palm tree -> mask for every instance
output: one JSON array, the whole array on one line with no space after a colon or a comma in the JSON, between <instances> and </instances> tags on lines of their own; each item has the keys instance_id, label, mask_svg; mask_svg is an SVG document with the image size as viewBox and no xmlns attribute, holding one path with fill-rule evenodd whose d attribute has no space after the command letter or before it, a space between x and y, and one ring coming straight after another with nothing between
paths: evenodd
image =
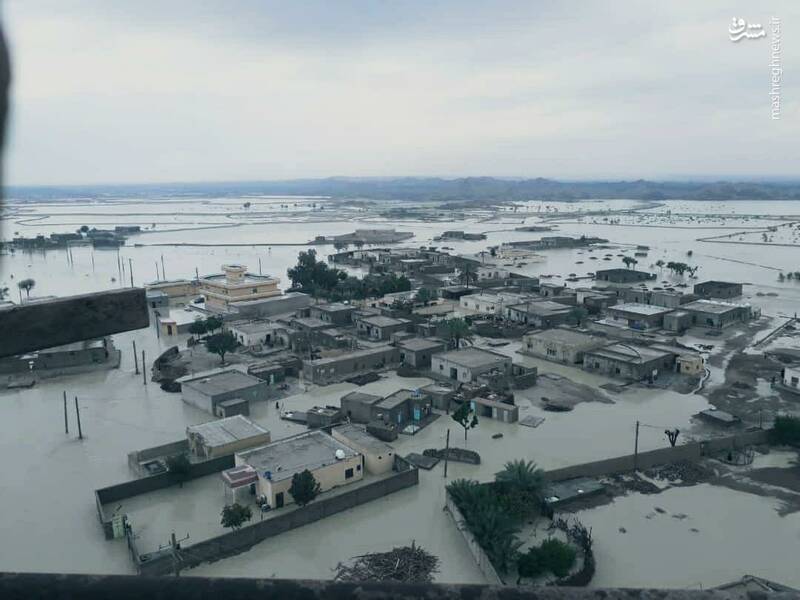
<instances>
[{"instance_id":1,"label":"palm tree","mask_svg":"<svg viewBox=\"0 0 800 600\"><path fill-rule=\"evenodd\" d=\"M461 268L459 276L459 281L464 284L466 288L469 288L470 281L477 282L477 274L474 267L471 263L464 263Z\"/></svg>"},{"instance_id":2,"label":"palm tree","mask_svg":"<svg viewBox=\"0 0 800 600\"><path fill-rule=\"evenodd\" d=\"M502 487L524 491L531 493L538 494L544 489L545 483L545 475L543 470L538 468L533 461L527 461L523 459L516 459L505 463L503 470L495 474L495 482Z\"/></svg>"},{"instance_id":3,"label":"palm tree","mask_svg":"<svg viewBox=\"0 0 800 600\"><path fill-rule=\"evenodd\" d=\"M447 326L448 336L455 349L460 349L461 345L461 340L470 340L472 337L469 324L464 320L460 318L454 318L447 321Z\"/></svg>"},{"instance_id":4,"label":"palm tree","mask_svg":"<svg viewBox=\"0 0 800 600\"><path fill-rule=\"evenodd\" d=\"M26 278L18 282L18 286L20 290L25 290L27 299L29 298L31 289L35 287L36 283L34 279L30 278Z\"/></svg>"},{"instance_id":5,"label":"palm tree","mask_svg":"<svg viewBox=\"0 0 800 600\"><path fill-rule=\"evenodd\" d=\"M9 288L7 287L0 287L0 301L4 300L5 298L9 293Z\"/></svg>"}]
</instances>

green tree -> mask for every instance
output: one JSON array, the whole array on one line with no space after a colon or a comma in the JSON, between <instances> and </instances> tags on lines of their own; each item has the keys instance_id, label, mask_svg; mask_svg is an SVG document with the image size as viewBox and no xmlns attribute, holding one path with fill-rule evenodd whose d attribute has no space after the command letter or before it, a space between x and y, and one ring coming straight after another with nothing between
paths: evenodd
<instances>
[{"instance_id":1,"label":"green tree","mask_svg":"<svg viewBox=\"0 0 800 600\"><path fill-rule=\"evenodd\" d=\"M9 293L9 288L7 287L0 287L0 301L4 300L5 298Z\"/></svg>"},{"instance_id":2,"label":"green tree","mask_svg":"<svg viewBox=\"0 0 800 600\"><path fill-rule=\"evenodd\" d=\"M465 443L467 440L468 430L474 428L478 425L478 421L477 416L473 410L469 401L466 401L461 404L457 410L455 410L451 416L454 421L461 425L464 430L465 438Z\"/></svg>"},{"instance_id":3,"label":"green tree","mask_svg":"<svg viewBox=\"0 0 800 600\"><path fill-rule=\"evenodd\" d=\"M171 456L166 459L166 464L168 472L174 475L178 481L179 487L182 487L184 482L187 480L191 469L191 464L186 454L181 454L177 455Z\"/></svg>"},{"instance_id":4,"label":"green tree","mask_svg":"<svg viewBox=\"0 0 800 600\"><path fill-rule=\"evenodd\" d=\"M522 459L516 459L511 461L506 462L503 469L495 474L495 481L501 489L517 489L538 494L541 494L545 486L545 474L543 470L538 468L535 462Z\"/></svg>"},{"instance_id":5,"label":"green tree","mask_svg":"<svg viewBox=\"0 0 800 600\"><path fill-rule=\"evenodd\" d=\"M456 349L460 349L461 345L461 340L470 340L472 336L469 324L464 319L458 318L452 318L447 321L447 334L452 346Z\"/></svg>"},{"instance_id":6,"label":"green tree","mask_svg":"<svg viewBox=\"0 0 800 600\"><path fill-rule=\"evenodd\" d=\"M572 546L554 538L551 538L544 541L540 546L539 550L549 570L557 577L562 578L569 574L570 570L575 563L576 557L576 551Z\"/></svg>"},{"instance_id":7,"label":"green tree","mask_svg":"<svg viewBox=\"0 0 800 600\"><path fill-rule=\"evenodd\" d=\"M626 256L622 257L622 262L627 266L625 267L630 268L634 265L638 264L638 260L634 258Z\"/></svg>"},{"instance_id":8,"label":"green tree","mask_svg":"<svg viewBox=\"0 0 800 600\"><path fill-rule=\"evenodd\" d=\"M86 225L82 225L79 229L80 232L82 233L86 233L89 231L89 227Z\"/></svg>"},{"instance_id":9,"label":"green tree","mask_svg":"<svg viewBox=\"0 0 800 600\"><path fill-rule=\"evenodd\" d=\"M205 326L207 331L212 333L217 330L222 328L223 324L223 320L221 318L214 316L209 316L205 321Z\"/></svg>"},{"instance_id":10,"label":"green tree","mask_svg":"<svg viewBox=\"0 0 800 600\"><path fill-rule=\"evenodd\" d=\"M234 350L238 344L233 334L229 332L210 335L205 341L206 349L210 352L220 355L221 359L221 364L225 365L225 354Z\"/></svg>"},{"instance_id":11,"label":"green tree","mask_svg":"<svg viewBox=\"0 0 800 600\"><path fill-rule=\"evenodd\" d=\"M205 334L208 330L206 322L202 320L196 320L190 324L189 328L189 332L194 336L200 336Z\"/></svg>"},{"instance_id":12,"label":"green tree","mask_svg":"<svg viewBox=\"0 0 800 600\"><path fill-rule=\"evenodd\" d=\"M36 283L34 279L30 278L26 278L18 282L18 286L20 290L24 290L26 293L26 297L29 298L30 296L30 291L35 287Z\"/></svg>"},{"instance_id":13,"label":"green tree","mask_svg":"<svg viewBox=\"0 0 800 600\"><path fill-rule=\"evenodd\" d=\"M430 301L436 300L437 296L436 291L425 287L421 287L417 292L415 299L417 302L421 303L426 306Z\"/></svg>"},{"instance_id":14,"label":"green tree","mask_svg":"<svg viewBox=\"0 0 800 600\"><path fill-rule=\"evenodd\" d=\"M660 272L663 272L663 267L665 266L665 262L662 260L660 259L656 261L655 265L659 268Z\"/></svg>"},{"instance_id":15,"label":"green tree","mask_svg":"<svg viewBox=\"0 0 800 600\"><path fill-rule=\"evenodd\" d=\"M296 503L300 506L305 506L316 498L322 490L319 483L308 469L299 473L295 473L292 478L292 482L288 491Z\"/></svg>"},{"instance_id":16,"label":"green tree","mask_svg":"<svg viewBox=\"0 0 800 600\"><path fill-rule=\"evenodd\" d=\"M225 506L221 513L221 525L232 530L238 530L246 522L252 520L252 509L248 506L243 506L235 502L234 504Z\"/></svg>"},{"instance_id":17,"label":"green tree","mask_svg":"<svg viewBox=\"0 0 800 600\"><path fill-rule=\"evenodd\" d=\"M461 266L459 275L458 280L467 288L469 288L470 282L477 283L477 274L475 268L472 263L468 262L464 262Z\"/></svg>"},{"instance_id":18,"label":"green tree","mask_svg":"<svg viewBox=\"0 0 800 600\"><path fill-rule=\"evenodd\" d=\"M576 306L571 309L569 314L572 321L573 321L579 326L581 325L588 315L588 310L581 306Z\"/></svg>"}]
</instances>

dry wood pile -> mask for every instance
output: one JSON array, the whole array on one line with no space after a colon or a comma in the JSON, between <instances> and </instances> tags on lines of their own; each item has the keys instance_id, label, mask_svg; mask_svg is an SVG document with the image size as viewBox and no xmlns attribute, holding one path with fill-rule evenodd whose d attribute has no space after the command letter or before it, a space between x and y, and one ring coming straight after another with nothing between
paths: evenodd
<instances>
[{"instance_id":1,"label":"dry wood pile","mask_svg":"<svg viewBox=\"0 0 800 600\"><path fill-rule=\"evenodd\" d=\"M433 581L433 574L438 572L439 558L418 547L412 542L411 546L398 547L384 553L372 553L353 557L351 565L337 564L335 581L359 582L368 581L393 581L407 583L428 583Z\"/></svg>"}]
</instances>

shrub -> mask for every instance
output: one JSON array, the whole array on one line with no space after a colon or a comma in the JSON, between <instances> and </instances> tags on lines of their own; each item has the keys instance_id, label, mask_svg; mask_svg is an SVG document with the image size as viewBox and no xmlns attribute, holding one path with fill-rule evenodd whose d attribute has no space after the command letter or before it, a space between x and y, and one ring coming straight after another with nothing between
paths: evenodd
<instances>
[{"instance_id":1,"label":"shrub","mask_svg":"<svg viewBox=\"0 0 800 600\"><path fill-rule=\"evenodd\" d=\"M576 551L572 546L556 539L550 538L537 547L533 547L526 553L520 556L517 563L518 572L521 577L536 577L546 572L551 572L557 577L561 578L568 575L576 560Z\"/></svg>"},{"instance_id":2,"label":"shrub","mask_svg":"<svg viewBox=\"0 0 800 600\"><path fill-rule=\"evenodd\" d=\"M772 437L775 442L781 444L793 444L800 443L800 418L788 416L776 416L772 431Z\"/></svg>"}]
</instances>

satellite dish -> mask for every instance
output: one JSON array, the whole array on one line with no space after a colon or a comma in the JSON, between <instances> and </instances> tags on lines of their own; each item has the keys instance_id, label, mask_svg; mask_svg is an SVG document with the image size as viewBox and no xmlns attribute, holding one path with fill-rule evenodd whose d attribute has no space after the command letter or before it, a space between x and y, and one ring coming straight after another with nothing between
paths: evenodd
<instances>
[{"instance_id":1,"label":"satellite dish","mask_svg":"<svg viewBox=\"0 0 800 600\"><path fill-rule=\"evenodd\" d=\"M335 456L337 460L343 460L345 457L345 452L341 449L337 449L335 452Z\"/></svg>"}]
</instances>

